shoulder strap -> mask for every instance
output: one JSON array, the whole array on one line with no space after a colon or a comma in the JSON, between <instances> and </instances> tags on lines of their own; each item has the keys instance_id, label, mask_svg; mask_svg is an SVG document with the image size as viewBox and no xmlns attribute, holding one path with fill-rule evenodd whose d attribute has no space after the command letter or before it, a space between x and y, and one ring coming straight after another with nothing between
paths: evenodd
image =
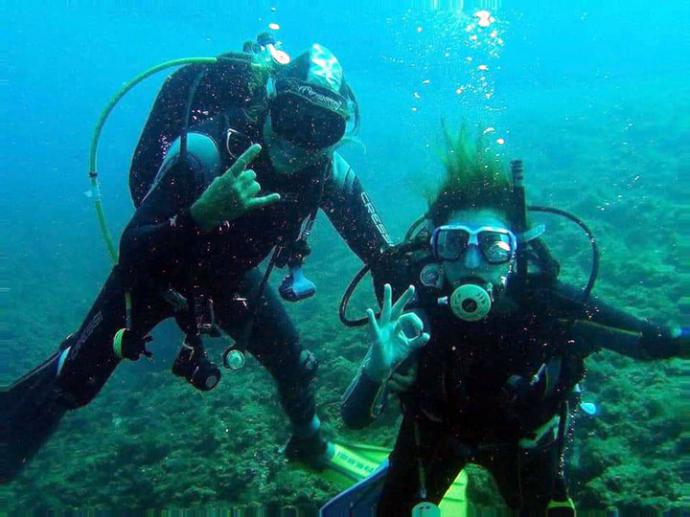
<instances>
[{"instance_id":1,"label":"shoulder strap","mask_svg":"<svg viewBox=\"0 0 690 517\"><path fill-rule=\"evenodd\" d=\"M157 96L134 153L130 168L130 190L135 206L139 206L160 166L169 145L178 137L182 137L182 152L186 151L186 140L184 136L190 126L219 114L232 107L240 107L249 110L265 104L265 77L256 73L251 63L251 56L239 53L222 54L217 64L195 64L182 67L166 79Z\"/></svg>"}]
</instances>

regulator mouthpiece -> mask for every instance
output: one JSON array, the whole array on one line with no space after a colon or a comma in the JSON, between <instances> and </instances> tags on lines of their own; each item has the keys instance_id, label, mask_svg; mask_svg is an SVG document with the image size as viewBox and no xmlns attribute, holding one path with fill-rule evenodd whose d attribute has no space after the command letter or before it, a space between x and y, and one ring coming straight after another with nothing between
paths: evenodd
<instances>
[{"instance_id":1,"label":"regulator mouthpiece","mask_svg":"<svg viewBox=\"0 0 690 517\"><path fill-rule=\"evenodd\" d=\"M492 297L490 291L479 285L470 283L462 285L454 290L450 297L446 297L439 299L439 304L448 305L455 316L464 321L478 321L486 317L490 312L492 305Z\"/></svg>"}]
</instances>

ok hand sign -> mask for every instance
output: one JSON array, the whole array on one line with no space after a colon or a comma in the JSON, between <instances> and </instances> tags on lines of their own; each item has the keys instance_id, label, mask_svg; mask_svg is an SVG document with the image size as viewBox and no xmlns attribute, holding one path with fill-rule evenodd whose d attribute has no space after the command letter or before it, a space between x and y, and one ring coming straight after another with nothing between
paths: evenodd
<instances>
[{"instance_id":1,"label":"ok hand sign","mask_svg":"<svg viewBox=\"0 0 690 517\"><path fill-rule=\"evenodd\" d=\"M413 285L409 287L393 305L391 285L385 284L384 289L383 304L378 322L372 309L368 309L369 327L372 341L365 362L364 370L371 379L381 382L387 379L398 364L406 358L415 350L425 345L430 340L430 335L423 331L423 324L419 316L411 312L403 313L405 306L413 298L415 290Z\"/></svg>"}]
</instances>

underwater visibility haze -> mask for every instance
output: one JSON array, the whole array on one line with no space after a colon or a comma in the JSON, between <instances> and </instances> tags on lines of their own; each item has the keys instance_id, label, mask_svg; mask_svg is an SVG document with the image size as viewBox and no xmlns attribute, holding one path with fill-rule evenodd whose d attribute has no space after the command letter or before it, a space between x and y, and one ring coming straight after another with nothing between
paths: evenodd
<instances>
[{"instance_id":1,"label":"underwater visibility haze","mask_svg":"<svg viewBox=\"0 0 690 517\"><path fill-rule=\"evenodd\" d=\"M426 194L440 183L444 173L444 126L454 133L462 126L477 134L504 163L522 159L528 203L563 208L583 219L594 233L601 255L595 295L637 317L685 327L690 323L690 2L473 0L408 2L180 1L29 2L3 3L1 100L3 132L0 305L0 384L8 385L46 359L81 324L113 267L94 211L95 192L89 180L89 152L95 127L110 98L128 81L157 64L183 57L211 57L242 50L243 43L266 31L293 58L316 42L335 53L359 104L361 127L337 149L354 169L394 243L402 240L411 224L428 209ZM290 436L290 424L280 405L273 379L251 354L240 370L223 369L217 388L202 392L170 372L184 335L168 320L152 332L151 358L121 363L92 403L66 414L53 435L16 478L0 487L0 514L84 510L131 512L172 509L295 508L309 516L352 482L345 476L313 471L288 462L280 450ZM587 357L581 408L573 417L573 433L565 454L570 493L579 510L686 511L690 508L688 362L680 359L640 362L603 350ZM369 343L366 328L346 328L337 317L341 296L362 264L323 214L316 216L303 272L316 284L316 296L286 306L304 346L318 357L316 404L325 438L341 443L393 447L402 417L392 398L384 415L365 430L349 430L340 419L340 398L359 368ZM129 163L160 87L174 67L144 79L116 104L100 134L97 171L107 226L116 244L135 210L129 191ZM592 266L590 241L575 225L545 213L533 217L547 229L542 237L561 264L561 279L584 287ZM477 466L466 468L468 513L481 509L507 510L489 473ZM368 279L354 293L348 311L360 317L377 302ZM208 356L219 365L228 337L207 340ZM277 289L288 270L274 271L269 281Z\"/></svg>"}]
</instances>

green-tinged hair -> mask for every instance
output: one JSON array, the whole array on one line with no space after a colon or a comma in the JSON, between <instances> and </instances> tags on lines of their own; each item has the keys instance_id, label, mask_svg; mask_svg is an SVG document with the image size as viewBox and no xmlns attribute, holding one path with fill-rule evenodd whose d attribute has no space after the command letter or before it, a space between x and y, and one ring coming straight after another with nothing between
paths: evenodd
<instances>
[{"instance_id":1,"label":"green-tinged hair","mask_svg":"<svg viewBox=\"0 0 690 517\"><path fill-rule=\"evenodd\" d=\"M434 225L445 224L453 212L460 210L471 210L492 209L504 216L512 224L512 187L499 156L489 148L482 134L473 138L464 124L456 135L452 134L444 124L443 129L446 147L443 159L446 171L446 176L434 195L429 196L429 209L428 214Z\"/></svg>"}]
</instances>

